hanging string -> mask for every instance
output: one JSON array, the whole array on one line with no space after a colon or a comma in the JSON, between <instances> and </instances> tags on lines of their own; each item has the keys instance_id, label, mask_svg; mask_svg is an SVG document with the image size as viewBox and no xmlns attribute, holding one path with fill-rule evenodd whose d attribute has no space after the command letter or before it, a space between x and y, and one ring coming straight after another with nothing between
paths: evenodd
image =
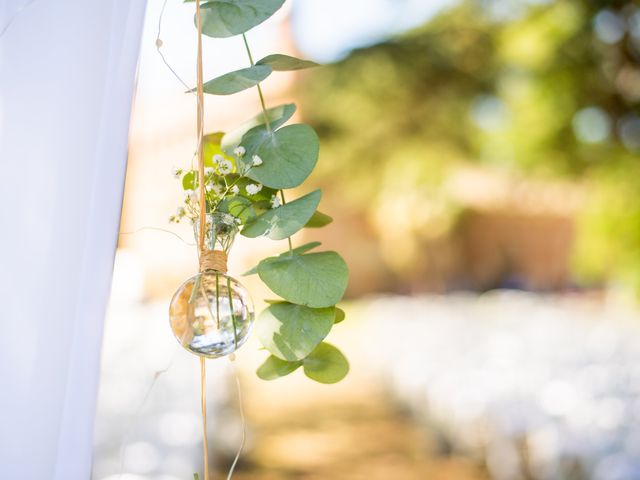
<instances>
[{"instance_id":1,"label":"hanging string","mask_svg":"<svg viewBox=\"0 0 640 480\"><path fill-rule=\"evenodd\" d=\"M196 0L197 48L197 85L196 89L197 97L197 148L199 191L199 236L198 249L201 257L205 250L205 223L206 225L205 190L203 130L204 103L203 96L202 40L202 26L200 8L200 0ZM200 357L201 381L201 400L203 435L203 456L204 480L209 480L207 429L206 394L206 361L204 357Z\"/></svg>"},{"instance_id":2,"label":"hanging string","mask_svg":"<svg viewBox=\"0 0 640 480\"><path fill-rule=\"evenodd\" d=\"M207 429L206 384L206 361L205 357L200 357L201 377L201 405L202 415L203 437L203 456L204 480L209 480L208 453Z\"/></svg>"},{"instance_id":3,"label":"hanging string","mask_svg":"<svg viewBox=\"0 0 640 480\"><path fill-rule=\"evenodd\" d=\"M198 37L197 50L197 85L196 89L197 97L197 134L198 146L197 155L198 159L199 203L199 250L201 254L205 249L205 230L206 216L204 160L203 129L204 104L203 95L203 79L202 56L202 30L200 10L200 2L196 0L196 13Z\"/></svg>"}]
</instances>

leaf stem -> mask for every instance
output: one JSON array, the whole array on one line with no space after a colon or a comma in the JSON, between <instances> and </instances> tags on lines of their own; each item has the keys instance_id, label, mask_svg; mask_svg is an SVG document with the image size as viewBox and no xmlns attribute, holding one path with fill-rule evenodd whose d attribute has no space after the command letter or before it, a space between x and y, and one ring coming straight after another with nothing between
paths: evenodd
<instances>
[{"instance_id":1,"label":"leaf stem","mask_svg":"<svg viewBox=\"0 0 640 480\"><path fill-rule=\"evenodd\" d=\"M265 102L263 93L259 82L256 86L259 95L261 106L263 113L267 130L271 134L272 132L270 122L268 116ZM245 47L251 66L254 66L254 62L248 42L245 34L243 32L242 36Z\"/></svg>"},{"instance_id":2,"label":"leaf stem","mask_svg":"<svg viewBox=\"0 0 640 480\"><path fill-rule=\"evenodd\" d=\"M288 242L289 250L290 255L293 256L293 250L291 236L287 237ZM282 201L283 205L287 204L286 203L284 192L283 190L280 190L280 194Z\"/></svg>"},{"instance_id":3,"label":"leaf stem","mask_svg":"<svg viewBox=\"0 0 640 480\"><path fill-rule=\"evenodd\" d=\"M263 114L268 133L271 134L272 130L269 119L267 111L263 93L259 82L256 86L258 91L259 96ZM245 34L243 32L242 36L245 47L251 66L253 66L254 62L248 42ZM287 237L289 249L289 253L293 256L293 250L291 237ZM280 190L280 193L283 205L287 203L286 202L283 190Z\"/></svg>"}]
</instances>

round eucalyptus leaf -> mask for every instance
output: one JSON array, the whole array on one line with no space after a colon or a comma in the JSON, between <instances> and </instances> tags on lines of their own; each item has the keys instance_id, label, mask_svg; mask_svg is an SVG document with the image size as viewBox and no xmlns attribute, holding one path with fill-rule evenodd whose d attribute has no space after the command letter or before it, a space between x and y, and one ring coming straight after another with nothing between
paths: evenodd
<instances>
[{"instance_id":1,"label":"round eucalyptus leaf","mask_svg":"<svg viewBox=\"0 0 640 480\"><path fill-rule=\"evenodd\" d=\"M318 211L316 211L305 225L305 228L320 228L325 226L329 224L333 221L332 217L328 215Z\"/></svg>"},{"instance_id":2,"label":"round eucalyptus leaf","mask_svg":"<svg viewBox=\"0 0 640 480\"><path fill-rule=\"evenodd\" d=\"M261 112L224 135L221 141L221 148L230 155L241 142L243 137L248 131L257 126L266 124L265 114ZM291 103L271 108L266 111L270 127L274 130L278 128L288 121L295 112L296 108L295 104Z\"/></svg>"},{"instance_id":3,"label":"round eucalyptus leaf","mask_svg":"<svg viewBox=\"0 0 640 480\"><path fill-rule=\"evenodd\" d=\"M236 195L232 196L228 196L221 200L216 209L221 212L228 213L239 219L244 223L248 223L253 221L256 219L257 215L250 200L241 196Z\"/></svg>"},{"instance_id":4,"label":"round eucalyptus leaf","mask_svg":"<svg viewBox=\"0 0 640 480\"><path fill-rule=\"evenodd\" d=\"M236 93L255 86L270 75L272 71L271 67L267 65L255 65L250 67L231 72L215 78L203 84L203 89L204 93L218 95L228 95Z\"/></svg>"},{"instance_id":5,"label":"round eucalyptus leaf","mask_svg":"<svg viewBox=\"0 0 640 480\"><path fill-rule=\"evenodd\" d=\"M290 362L282 360L272 355L270 355L257 370L257 376L263 380L274 380L285 376L291 373L301 366L302 362L298 361L294 362Z\"/></svg>"},{"instance_id":6,"label":"round eucalyptus leaf","mask_svg":"<svg viewBox=\"0 0 640 480\"><path fill-rule=\"evenodd\" d=\"M346 317L346 313L341 308L337 307L335 309L335 315L334 324L337 324L345 320Z\"/></svg>"},{"instance_id":7,"label":"round eucalyptus leaf","mask_svg":"<svg viewBox=\"0 0 640 480\"><path fill-rule=\"evenodd\" d=\"M262 165L253 167L248 171L247 176L269 187L277 189L293 188L301 184L313 170L317 162L319 151L319 142L316 132L307 124L295 124L283 127L274 132L265 134L262 127L255 127L244 136L241 144L245 147L248 154L244 156L250 159L253 154L257 154L263 161Z\"/></svg>"},{"instance_id":8,"label":"round eucalyptus leaf","mask_svg":"<svg viewBox=\"0 0 640 480\"><path fill-rule=\"evenodd\" d=\"M306 376L318 382L328 384L336 383L343 379L349 371L349 364L346 358L339 349L323 341L307 358L303 359L303 367Z\"/></svg>"},{"instance_id":9,"label":"round eucalyptus leaf","mask_svg":"<svg viewBox=\"0 0 640 480\"><path fill-rule=\"evenodd\" d=\"M205 166L210 167L214 167L213 158L214 155L221 155L230 161L234 162L233 158L226 155L222 150L220 144L221 140L223 137L223 132L217 132L208 134L203 137L203 146L204 162Z\"/></svg>"},{"instance_id":10,"label":"round eucalyptus leaf","mask_svg":"<svg viewBox=\"0 0 640 480\"><path fill-rule=\"evenodd\" d=\"M243 33L263 22L275 13L283 4L285 0L212 0L201 5L201 14L202 34L217 38L225 38Z\"/></svg>"},{"instance_id":11,"label":"round eucalyptus leaf","mask_svg":"<svg viewBox=\"0 0 640 480\"><path fill-rule=\"evenodd\" d=\"M264 235L273 240L281 240L289 237L304 227L315 211L320 201L321 193L319 189L302 197L273 209L268 210L264 213L245 226L241 233L245 237L253 238Z\"/></svg>"},{"instance_id":12,"label":"round eucalyptus leaf","mask_svg":"<svg viewBox=\"0 0 640 480\"><path fill-rule=\"evenodd\" d=\"M258 274L262 281L275 293L289 302L314 308L320 308L333 306L339 302L346 290L348 279L348 268L343 259L336 252L320 252L302 255L296 254L292 255L287 254L262 260L258 266Z\"/></svg>"},{"instance_id":13,"label":"round eucalyptus leaf","mask_svg":"<svg viewBox=\"0 0 640 480\"><path fill-rule=\"evenodd\" d=\"M284 360L291 361L301 360L310 354L327 335L333 326L336 314L334 307L316 309L284 302L272 303L260 316L255 327L257 336L264 347L272 354Z\"/></svg>"},{"instance_id":14,"label":"round eucalyptus leaf","mask_svg":"<svg viewBox=\"0 0 640 480\"><path fill-rule=\"evenodd\" d=\"M184 190L195 190L197 186L197 172L195 171L188 171L182 178L182 185Z\"/></svg>"},{"instance_id":15,"label":"round eucalyptus leaf","mask_svg":"<svg viewBox=\"0 0 640 480\"><path fill-rule=\"evenodd\" d=\"M319 66L317 63L282 54L272 54L261 59L255 64L262 65L270 65L274 71L290 71L304 69Z\"/></svg>"},{"instance_id":16,"label":"round eucalyptus leaf","mask_svg":"<svg viewBox=\"0 0 640 480\"><path fill-rule=\"evenodd\" d=\"M294 255L300 255L305 253L321 245L321 242L316 241L310 242L302 245L293 249L292 251ZM257 265L242 274L242 276L247 276L259 273L258 272L258 265ZM289 256L292 254L288 251L279 255L280 257Z\"/></svg>"}]
</instances>

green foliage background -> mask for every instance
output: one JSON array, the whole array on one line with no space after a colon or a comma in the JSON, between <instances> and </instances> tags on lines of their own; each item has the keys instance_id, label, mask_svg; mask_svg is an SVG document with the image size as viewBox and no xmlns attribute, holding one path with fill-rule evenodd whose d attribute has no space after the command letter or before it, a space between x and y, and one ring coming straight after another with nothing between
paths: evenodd
<instances>
[{"instance_id":1,"label":"green foliage background","mask_svg":"<svg viewBox=\"0 0 640 480\"><path fill-rule=\"evenodd\" d=\"M620 281L640 291L640 157L640 130L624 145L618 134L623 121L637 121L640 107L640 9L635 2L560 0L529 6L515 19L496 18L490 11L491 2L466 1L432 19L422 27L391 40L353 52L345 60L308 74L300 91L305 119L315 127L323 143L322 157L333 160L319 162L320 178L328 197L338 190L347 207L366 214L400 197L414 196L409 208L420 209L423 199L438 207L438 217L452 229L461 207L441 187L451 173L461 166L473 165L519 177L569 181L586 192L578 216L573 271L581 282ZM576 137L573 125L577 111L595 106L608 115L612 128L607 140L587 144ZM595 17L605 10L618 16L628 29L620 41L605 44L594 32ZM474 120L474 112L489 105L488 126Z\"/></svg>"}]
</instances>

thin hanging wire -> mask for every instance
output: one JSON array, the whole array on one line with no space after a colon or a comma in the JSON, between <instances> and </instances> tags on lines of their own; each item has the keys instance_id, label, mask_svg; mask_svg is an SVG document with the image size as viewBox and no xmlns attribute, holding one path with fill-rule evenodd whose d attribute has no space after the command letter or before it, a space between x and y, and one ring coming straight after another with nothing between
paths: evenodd
<instances>
[{"instance_id":1,"label":"thin hanging wire","mask_svg":"<svg viewBox=\"0 0 640 480\"><path fill-rule=\"evenodd\" d=\"M160 14L158 20L158 25L156 38L155 43L157 52L165 65L170 71L177 80L187 89L188 93L195 95L190 86L186 83L169 63L162 52L161 49L164 43L161 37L162 27L162 23L166 5L168 0L164 0L162 6Z\"/></svg>"},{"instance_id":2,"label":"thin hanging wire","mask_svg":"<svg viewBox=\"0 0 640 480\"><path fill-rule=\"evenodd\" d=\"M132 231L120 232L119 235L134 235L146 230L162 232L165 233L170 234L175 237L183 243L188 246L195 246L196 244L188 241L178 234L170 230L165 229L158 227L145 226Z\"/></svg>"},{"instance_id":3,"label":"thin hanging wire","mask_svg":"<svg viewBox=\"0 0 640 480\"><path fill-rule=\"evenodd\" d=\"M173 365L180 347L180 345L176 345L168 363L165 367L154 372L152 381L151 381L143 398L135 412L132 416L128 427L125 431L122 438L119 450L120 464L118 477L119 479L123 476L126 459L127 442L137 425L143 410L145 407L157 382L162 375L168 372Z\"/></svg>"},{"instance_id":4,"label":"thin hanging wire","mask_svg":"<svg viewBox=\"0 0 640 480\"><path fill-rule=\"evenodd\" d=\"M241 387L239 376L236 368L234 363L233 367L238 398L239 411L241 419L242 435L240 444L233 462L227 475L227 480L231 480L236 466L238 462L246 442L246 421L244 413L243 402Z\"/></svg>"}]
</instances>

